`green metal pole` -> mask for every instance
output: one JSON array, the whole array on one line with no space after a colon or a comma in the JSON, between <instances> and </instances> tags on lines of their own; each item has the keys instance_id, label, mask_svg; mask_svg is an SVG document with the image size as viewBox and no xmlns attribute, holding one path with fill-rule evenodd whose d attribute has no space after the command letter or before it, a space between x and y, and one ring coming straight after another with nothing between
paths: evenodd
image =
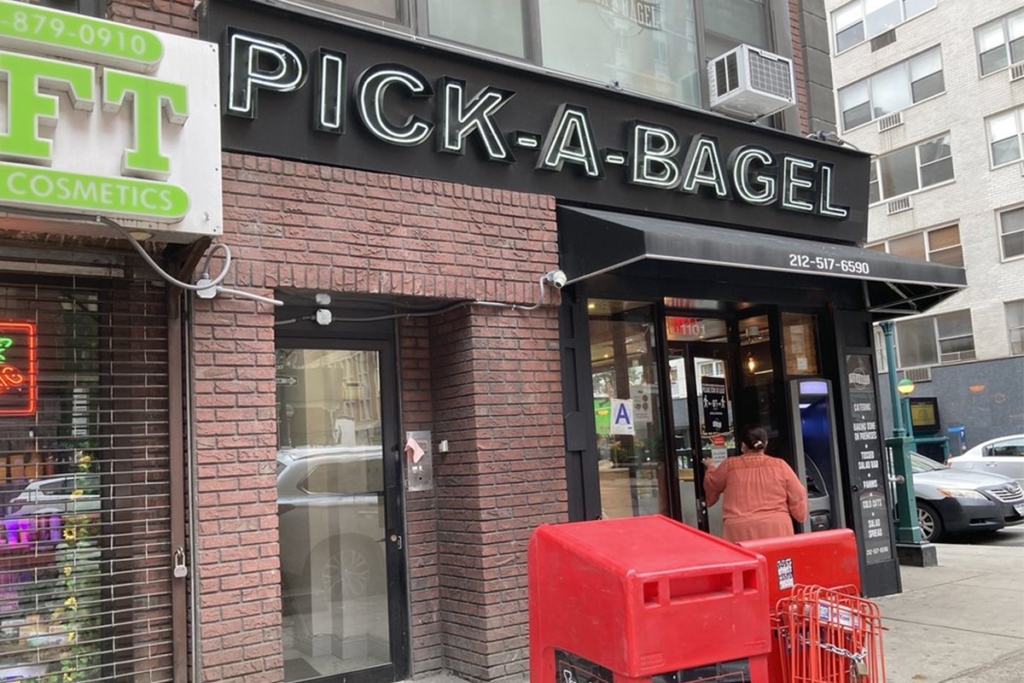
<instances>
[{"instance_id":1,"label":"green metal pole","mask_svg":"<svg viewBox=\"0 0 1024 683\"><path fill-rule=\"evenodd\" d=\"M898 437L905 436L902 421L900 406L900 398L897 387L895 354L893 336L893 324L890 320L880 323L884 335L890 395L893 417L893 436Z\"/></svg>"},{"instance_id":2,"label":"green metal pole","mask_svg":"<svg viewBox=\"0 0 1024 683\"><path fill-rule=\"evenodd\" d=\"M891 452L895 479L896 504L899 521L897 529L897 543L922 545L921 531L917 521L917 508L914 494L910 453L913 447L913 441L908 437L903 425L902 414L902 400L897 389L896 368L893 335L893 322L887 321L880 324L884 334L893 419L893 436L885 441Z\"/></svg>"}]
</instances>

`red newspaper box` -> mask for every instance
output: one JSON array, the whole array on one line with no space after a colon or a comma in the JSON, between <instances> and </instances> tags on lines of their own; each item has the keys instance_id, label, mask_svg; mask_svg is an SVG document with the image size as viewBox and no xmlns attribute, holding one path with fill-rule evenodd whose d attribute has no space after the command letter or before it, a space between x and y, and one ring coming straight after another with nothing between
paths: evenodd
<instances>
[{"instance_id":1,"label":"red newspaper box","mask_svg":"<svg viewBox=\"0 0 1024 683\"><path fill-rule=\"evenodd\" d=\"M771 637L765 560L756 554L664 517L644 517L540 526L531 537L528 554L531 683L597 683L668 682L698 680L725 683L766 683Z\"/></svg>"},{"instance_id":2,"label":"red newspaper box","mask_svg":"<svg viewBox=\"0 0 1024 683\"><path fill-rule=\"evenodd\" d=\"M812 585L835 589L849 586L851 595L859 596L861 588L858 553L854 531L847 529L842 529L743 542L739 545L764 557L767 563L767 587L771 612L774 616L778 600L790 596L794 585ZM776 640L773 638L773 647L769 661L768 679L770 683L784 683L782 660Z\"/></svg>"}]
</instances>

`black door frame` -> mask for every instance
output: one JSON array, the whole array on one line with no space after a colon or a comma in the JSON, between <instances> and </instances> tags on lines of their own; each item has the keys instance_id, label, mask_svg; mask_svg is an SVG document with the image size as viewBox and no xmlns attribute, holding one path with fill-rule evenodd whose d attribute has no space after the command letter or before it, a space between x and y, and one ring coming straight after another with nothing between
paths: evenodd
<instances>
[{"instance_id":1,"label":"black door frame","mask_svg":"<svg viewBox=\"0 0 1024 683\"><path fill-rule=\"evenodd\" d=\"M409 676L411 650L409 616L409 600L405 524L404 473L402 459L398 366L394 325L362 325L356 330L336 331L302 321L275 329L275 349L324 349L376 351L380 358L382 440L384 462L385 560L387 576L390 664L311 679L323 683L391 683L405 679ZM282 311L281 319L288 319L287 311Z\"/></svg>"},{"instance_id":2,"label":"black door frame","mask_svg":"<svg viewBox=\"0 0 1024 683\"><path fill-rule=\"evenodd\" d=\"M694 358L699 357L722 361L726 366L728 375L727 390L730 404L734 405L736 385L736 361L737 355L731 340L722 342L688 341L675 341L664 344L662 392L663 417L666 427L665 432L672 435L674 441L676 430L671 394L669 359L672 355L683 356L686 369L686 407L692 441L696 435L697 441L692 444L698 456L694 461L694 484L696 500L698 504L698 528L704 531L710 530L707 508L703 503L704 499L703 481L704 469L701 457L700 434L692 431L699 428L701 417L697 397L697 381ZM670 500L675 499L675 505L672 511L674 518L683 520L682 497L678 489L678 463L673 442L665 453L669 460L670 488ZM735 325L730 318L722 317L730 328ZM733 411L732 426L736 430L736 417ZM719 358L717 354L724 354L724 358Z\"/></svg>"}]
</instances>

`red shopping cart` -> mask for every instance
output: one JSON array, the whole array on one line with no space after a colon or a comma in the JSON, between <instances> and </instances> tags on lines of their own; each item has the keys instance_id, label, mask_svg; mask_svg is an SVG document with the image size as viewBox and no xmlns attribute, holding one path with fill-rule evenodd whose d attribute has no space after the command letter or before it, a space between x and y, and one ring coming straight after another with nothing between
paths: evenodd
<instances>
[{"instance_id":1,"label":"red shopping cart","mask_svg":"<svg viewBox=\"0 0 1024 683\"><path fill-rule=\"evenodd\" d=\"M782 661L784 680L788 683L886 683L882 641L882 628L880 611L875 603L857 596L855 587L833 589L796 585L791 595L777 602L775 632Z\"/></svg>"}]
</instances>

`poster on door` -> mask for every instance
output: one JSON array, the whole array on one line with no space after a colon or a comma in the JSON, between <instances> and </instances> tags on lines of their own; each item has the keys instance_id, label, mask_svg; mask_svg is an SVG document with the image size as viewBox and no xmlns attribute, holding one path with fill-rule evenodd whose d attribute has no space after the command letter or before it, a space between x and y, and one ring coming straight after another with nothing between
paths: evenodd
<instances>
[{"instance_id":1,"label":"poster on door","mask_svg":"<svg viewBox=\"0 0 1024 683\"><path fill-rule=\"evenodd\" d=\"M630 389L633 402L633 417L638 422L650 422L652 414L651 403L651 389L650 385L644 384L632 386Z\"/></svg>"},{"instance_id":2,"label":"poster on door","mask_svg":"<svg viewBox=\"0 0 1024 683\"><path fill-rule=\"evenodd\" d=\"M720 377L702 376L701 381L701 388L702 396L701 403L705 433L719 433L727 431L728 425L726 390L725 378Z\"/></svg>"},{"instance_id":3,"label":"poster on door","mask_svg":"<svg viewBox=\"0 0 1024 683\"><path fill-rule=\"evenodd\" d=\"M612 405L610 431L610 435L635 435L635 427L633 405L632 399L625 400L619 399L612 399Z\"/></svg>"}]
</instances>

